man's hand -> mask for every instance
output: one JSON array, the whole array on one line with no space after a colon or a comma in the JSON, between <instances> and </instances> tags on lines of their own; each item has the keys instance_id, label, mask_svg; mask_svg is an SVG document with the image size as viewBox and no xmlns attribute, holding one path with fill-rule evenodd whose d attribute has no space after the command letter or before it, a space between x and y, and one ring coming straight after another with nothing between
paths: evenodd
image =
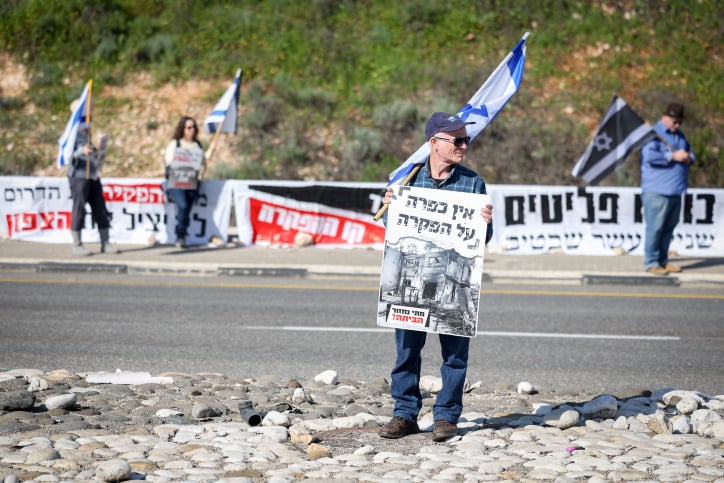
<instances>
[{"instance_id":1,"label":"man's hand","mask_svg":"<svg viewBox=\"0 0 724 483\"><path fill-rule=\"evenodd\" d=\"M493 208L492 204L487 204L486 206L481 209L481 214L484 220L488 225L492 222Z\"/></svg>"},{"instance_id":2,"label":"man's hand","mask_svg":"<svg viewBox=\"0 0 724 483\"><path fill-rule=\"evenodd\" d=\"M393 188L389 186L386 190L383 200L383 204L388 204L392 201L391 200L395 198Z\"/></svg>"},{"instance_id":3,"label":"man's hand","mask_svg":"<svg viewBox=\"0 0 724 483\"><path fill-rule=\"evenodd\" d=\"M688 151L681 149L679 149L674 152L672 156L672 161L677 162L688 164L691 162L690 155Z\"/></svg>"}]
</instances>

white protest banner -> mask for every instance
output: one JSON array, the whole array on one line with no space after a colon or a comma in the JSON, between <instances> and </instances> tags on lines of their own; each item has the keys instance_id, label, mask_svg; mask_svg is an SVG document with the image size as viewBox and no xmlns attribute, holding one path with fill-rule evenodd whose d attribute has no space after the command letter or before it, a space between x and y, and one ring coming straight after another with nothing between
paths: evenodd
<instances>
[{"instance_id":1,"label":"white protest banner","mask_svg":"<svg viewBox=\"0 0 724 483\"><path fill-rule=\"evenodd\" d=\"M487 187L495 210L493 239L488 243L488 250L509 254L525 255L558 252L574 255L644 255L645 226L640 192L640 188L612 187L586 187L523 185L494 185ZM682 256L719 257L724 255L724 189L690 188L682 198L682 211L670 248Z\"/></svg>"},{"instance_id":2,"label":"white protest banner","mask_svg":"<svg viewBox=\"0 0 724 483\"><path fill-rule=\"evenodd\" d=\"M0 206L0 232L11 239L52 243L70 243L71 201L68 180L64 177L18 177L0 177L0 186L3 202ZM163 244L175 239L175 206L167 202L162 179L103 178L104 199L111 218L110 236L112 241L119 244L149 244L155 242ZM191 244L206 244L214 236L226 240L228 236L232 198L232 184L224 181L206 181L201 185L199 198L193 208L187 241ZM83 242L99 243L99 234L88 209L82 235Z\"/></svg>"},{"instance_id":3,"label":"white protest banner","mask_svg":"<svg viewBox=\"0 0 724 483\"><path fill-rule=\"evenodd\" d=\"M477 334L480 287L482 281L486 226L479 209L487 203L487 195L411 187L396 186L396 198L389 206L378 304L377 325L382 326L471 337Z\"/></svg>"}]
</instances>

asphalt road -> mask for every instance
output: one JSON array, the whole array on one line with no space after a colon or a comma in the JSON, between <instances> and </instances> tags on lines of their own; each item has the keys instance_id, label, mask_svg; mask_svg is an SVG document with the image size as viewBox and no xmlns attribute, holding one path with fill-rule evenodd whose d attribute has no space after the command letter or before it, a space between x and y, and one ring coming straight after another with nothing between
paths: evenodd
<instances>
[{"instance_id":1,"label":"asphalt road","mask_svg":"<svg viewBox=\"0 0 724 483\"><path fill-rule=\"evenodd\" d=\"M330 368L338 371L340 376L365 380L387 376L394 361L393 331L375 326L377 287L374 282L355 280L316 280L281 278L135 276L103 274L4 273L0 275L0 368L70 369L78 372L127 370L152 372L218 372L247 378L268 375L308 378ZM578 390L613 394L666 387L697 390L710 395L724 394L724 295L711 290L658 287L507 286L495 284L484 288L480 303L479 334L471 343L469 379L491 385L514 385L523 380L545 390ZM423 374L437 375L440 361L436 336L430 334L424 356Z\"/></svg>"}]
</instances>

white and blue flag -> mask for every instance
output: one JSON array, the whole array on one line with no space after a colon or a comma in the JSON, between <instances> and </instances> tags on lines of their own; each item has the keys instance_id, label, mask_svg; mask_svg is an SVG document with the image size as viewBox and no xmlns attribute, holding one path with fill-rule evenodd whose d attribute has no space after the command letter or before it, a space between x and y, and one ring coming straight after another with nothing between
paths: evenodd
<instances>
[{"instance_id":1,"label":"white and blue flag","mask_svg":"<svg viewBox=\"0 0 724 483\"><path fill-rule=\"evenodd\" d=\"M89 110L90 95L92 80L89 80L84 89L79 99L77 104L70 117L63 133L58 141L59 149L57 160L57 166L59 169L70 163L72 159L79 128L82 125L90 125L90 120L86 120L86 116Z\"/></svg>"},{"instance_id":2,"label":"white and blue flag","mask_svg":"<svg viewBox=\"0 0 724 483\"><path fill-rule=\"evenodd\" d=\"M237 129L238 105L242 70L238 68L233 82L227 89L221 98L217 103L212 112L206 119L204 123L207 134L211 134L216 133L218 128L223 133L228 133L237 134Z\"/></svg>"},{"instance_id":3,"label":"white and blue flag","mask_svg":"<svg viewBox=\"0 0 724 483\"><path fill-rule=\"evenodd\" d=\"M467 134L471 139L470 144L489 125L519 88L523 77L525 58L525 42L530 33L526 32L510 53L503 60L468 102L457 114L463 121L471 121L476 123L467 126ZM388 186L400 184L416 165L424 163L429 155L429 145L426 141L422 146L394 171L389 176Z\"/></svg>"}]
</instances>

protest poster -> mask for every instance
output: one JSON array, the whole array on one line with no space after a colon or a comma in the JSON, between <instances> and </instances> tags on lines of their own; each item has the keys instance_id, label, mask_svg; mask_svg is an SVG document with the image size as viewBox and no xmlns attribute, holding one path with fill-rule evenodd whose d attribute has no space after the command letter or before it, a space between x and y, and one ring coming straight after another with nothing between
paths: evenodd
<instances>
[{"instance_id":1,"label":"protest poster","mask_svg":"<svg viewBox=\"0 0 724 483\"><path fill-rule=\"evenodd\" d=\"M477 333L480 287L482 279L485 241L487 226L480 213L481 208L488 203L488 195L402 186L397 186L394 200L389 206L378 302L377 325L460 336L474 337Z\"/></svg>"}]
</instances>

